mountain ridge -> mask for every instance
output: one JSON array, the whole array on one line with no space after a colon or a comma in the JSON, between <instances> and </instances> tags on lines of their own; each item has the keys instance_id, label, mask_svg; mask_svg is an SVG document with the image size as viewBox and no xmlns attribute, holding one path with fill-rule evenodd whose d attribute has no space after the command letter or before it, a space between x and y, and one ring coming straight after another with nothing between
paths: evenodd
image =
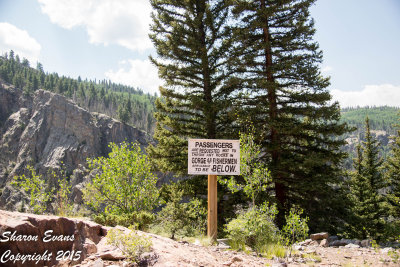
<instances>
[{"instance_id":1,"label":"mountain ridge","mask_svg":"<svg viewBox=\"0 0 400 267\"><path fill-rule=\"evenodd\" d=\"M137 142L144 147L151 141L151 137L141 130L102 114L90 112L78 106L74 102L59 94L39 89L30 95L24 94L22 90L8 84L3 84L0 89L0 188L3 188L0 198L0 207L10 209L15 207L17 203L21 201L22 196L16 193L10 184L12 177L16 175L27 174L26 165L31 165L41 174L46 176L49 170L58 170L65 169L68 177L80 166L85 164L87 158L106 156L109 151L108 145L111 141L115 143L128 142ZM75 186L84 181L82 176L71 176Z\"/></svg>"}]
</instances>

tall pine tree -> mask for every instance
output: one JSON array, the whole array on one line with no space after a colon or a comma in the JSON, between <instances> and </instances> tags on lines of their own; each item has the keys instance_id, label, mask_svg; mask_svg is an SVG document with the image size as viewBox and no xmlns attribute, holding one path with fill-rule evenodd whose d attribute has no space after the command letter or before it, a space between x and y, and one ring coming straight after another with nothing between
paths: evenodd
<instances>
[{"instance_id":1,"label":"tall pine tree","mask_svg":"<svg viewBox=\"0 0 400 267\"><path fill-rule=\"evenodd\" d=\"M391 156L387 160L385 164L386 173L385 173L391 189L388 198L391 208L391 213L396 220L400 223L400 124L396 126L398 127L397 134L392 145L392 149Z\"/></svg>"},{"instance_id":2,"label":"tall pine tree","mask_svg":"<svg viewBox=\"0 0 400 267\"><path fill-rule=\"evenodd\" d=\"M381 191L386 185L382 172L382 164L383 162L378 153L379 142L371 135L368 116L365 123L366 127L366 134L365 141L357 147L357 157L354 161L354 170L352 174L352 178L350 184L350 198L352 201L352 209L355 220L352 224L352 231L354 236L361 239L370 238L379 239L384 232L384 217L387 216L387 210L385 206L385 199Z\"/></svg>"},{"instance_id":3,"label":"tall pine tree","mask_svg":"<svg viewBox=\"0 0 400 267\"><path fill-rule=\"evenodd\" d=\"M331 97L328 90L329 78L321 77L320 66L322 59L322 53L313 38L315 32L314 23L310 16L309 8L316 1L310 0L236 0L233 9L236 18L236 37L241 43L241 49L237 49L243 80L243 87L246 92L246 98L242 103L246 114L252 114L252 119L261 136L265 156L274 184L274 192L278 205L278 223L281 227L284 223L284 215L292 205L298 205L304 209L307 215L313 218L310 227L313 230L321 229L328 230L330 225L337 224L338 215L337 208L341 206L336 200L341 198L337 189L340 182L340 163L345 155L338 148L345 143L342 139L333 138L348 131L347 126L338 122L340 114L338 103L330 103Z\"/></svg>"},{"instance_id":4,"label":"tall pine tree","mask_svg":"<svg viewBox=\"0 0 400 267\"><path fill-rule=\"evenodd\" d=\"M156 49L158 57L150 59L158 68L160 77L164 80L164 85L160 89L161 97L156 101L157 112L155 116L157 120L157 125L154 137L158 143L157 146L150 146L148 150L160 171L172 171L177 174L187 174L187 138L224 138L231 137L236 132L232 130L232 121L231 94L236 87L232 66L232 58L228 56L233 48L230 29L227 25L229 11L226 1L192 0L185 1L173 0L151 0L151 4L153 8L151 31L150 37Z\"/></svg>"}]
</instances>

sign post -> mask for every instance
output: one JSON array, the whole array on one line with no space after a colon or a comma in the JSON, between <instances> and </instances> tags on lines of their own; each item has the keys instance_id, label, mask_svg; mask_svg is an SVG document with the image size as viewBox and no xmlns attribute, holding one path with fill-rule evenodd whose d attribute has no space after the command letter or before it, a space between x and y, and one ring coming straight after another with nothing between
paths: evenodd
<instances>
[{"instance_id":1,"label":"sign post","mask_svg":"<svg viewBox=\"0 0 400 267\"><path fill-rule=\"evenodd\" d=\"M216 239L217 235L217 175L208 175L208 209L207 230L207 235L214 240Z\"/></svg>"},{"instance_id":2,"label":"sign post","mask_svg":"<svg viewBox=\"0 0 400 267\"><path fill-rule=\"evenodd\" d=\"M188 146L188 174L197 175L208 175L208 215L207 236L215 240L217 236L217 175L240 175L240 145L239 140L228 140L206 139L189 139Z\"/></svg>"}]
</instances>

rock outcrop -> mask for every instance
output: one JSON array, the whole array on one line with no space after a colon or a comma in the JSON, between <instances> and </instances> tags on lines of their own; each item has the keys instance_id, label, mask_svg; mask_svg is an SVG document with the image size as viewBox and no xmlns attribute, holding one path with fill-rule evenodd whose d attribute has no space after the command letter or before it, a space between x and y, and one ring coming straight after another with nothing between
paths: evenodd
<instances>
[{"instance_id":1,"label":"rock outcrop","mask_svg":"<svg viewBox=\"0 0 400 267\"><path fill-rule=\"evenodd\" d=\"M98 267L109 266L138 266L127 261L126 257L119 248L108 244L106 235L110 228L85 220L43 215L36 215L24 213L4 211L0 210L0 261L0 266L18 267L23 266L63 266ZM138 235L144 236L152 242L151 251L143 253L140 257L139 266L153 266L157 267L176 266L229 266L234 267L243 266L266 266L267 259L246 253L227 250L218 246L206 247L189 243L185 241L177 241L153 234L137 231ZM114 227L128 234L131 230L120 226Z\"/></svg>"},{"instance_id":2,"label":"rock outcrop","mask_svg":"<svg viewBox=\"0 0 400 267\"><path fill-rule=\"evenodd\" d=\"M109 151L108 146L109 142L119 143L124 141L129 142L137 142L143 146L148 145L149 137L142 131L101 114L88 112L63 96L40 89L30 96L24 95L22 91L11 86L3 85L0 90L0 208L13 209L21 198L20 194L15 194L9 183L10 179L15 175L24 174L27 165L33 165L39 173L46 175L49 169L58 169L63 164L67 174L71 174L81 165L85 164L87 158L102 156L106 156ZM73 182L75 187L82 181L83 176L78 170Z\"/></svg>"},{"instance_id":3,"label":"rock outcrop","mask_svg":"<svg viewBox=\"0 0 400 267\"><path fill-rule=\"evenodd\" d=\"M0 248L1 266L12 266L16 267L23 266L53 266L62 261L67 262L72 265L82 262L89 255L97 252L96 244L100 242L107 233L107 228L89 221L80 220L54 216L26 214L22 213L4 211L0 210Z\"/></svg>"}]
</instances>

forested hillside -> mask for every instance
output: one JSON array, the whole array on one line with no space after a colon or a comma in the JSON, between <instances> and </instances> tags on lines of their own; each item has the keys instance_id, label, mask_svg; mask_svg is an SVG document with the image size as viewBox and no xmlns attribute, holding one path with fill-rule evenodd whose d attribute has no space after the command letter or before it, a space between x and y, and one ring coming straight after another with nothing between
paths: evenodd
<instances>
[{"instance_id":1,"label":"forested hillside","mask_svg":"<svg viewBox=\"0 0 400 267\"><path fill-rule=\"evenodd\" d=\"M341 110L341 120L359 129L358 132L362 132L363 127L365 123L365 119L368 115L370 122L370 126L372 130L381 130L385 132L390 135L394 135L396 132L394 125L398 123L398 117L400 108L394 107L382 106L384 107L369 107L345 108ZM353 133L347 135L353 135Z\"/></svg>"},{"instance_id":2,"label":"forested hillside","mask_svg":"<svg viewBox=\"0 0 400 267\"><path fill-rule=\"evenodd\" d=\"M356 154L356 146L361 141L365 141L365 120L368 116L371 132L371 133L379 142L379 151L380 155L386 158L390 150L391 136L395 135L397 130L396 125L399 124L399 115L400 109L397 107L390 107L384 106L382 107L367 107L345 108L341 110L341 121L349 124L350 126L355 127L355 131L345 134L346 140L348 144L345 147L345 151L349 153L348 158L345 163L346 168L351 168L352 164L352 160Z\"/></svg>"},{"instance_id":3,"label":"forested hillside","mask_svg":"<svg viewBox=\"0 0 400 267\"><path fill-rule=\"evenodd\" d=\"M82 80L79 76L77 80L69 77L60 76L56 73L46 73L41 63L37 63L36 68L32 68L29 61L25 58L21 60L19 56L11 51L0 57L0 78L6 82L12 84L18 88L22 88L25 94L30 94L39 89L42 89L61 94L73 100L80 106L92 112L97 112L105 114L141 129L151 134L154 129L155 121L153 116L154 104L156 97L145 93L140 89L136 89L132 87L113 83L104 79L100 81Z\"/></svg>"}]
</instances>

